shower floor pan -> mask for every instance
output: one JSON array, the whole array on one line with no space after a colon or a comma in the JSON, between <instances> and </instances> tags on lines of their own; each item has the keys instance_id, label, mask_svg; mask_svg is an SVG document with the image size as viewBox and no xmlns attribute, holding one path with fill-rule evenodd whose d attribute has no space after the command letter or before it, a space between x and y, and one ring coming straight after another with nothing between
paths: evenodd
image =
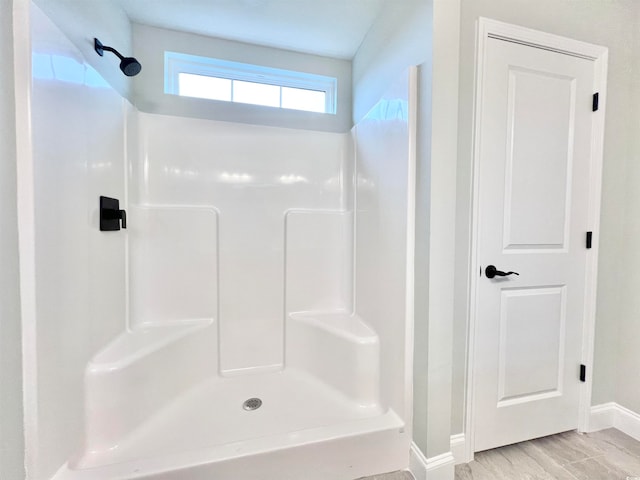
<instances>
[{"instance_id":1,"label":"shower floor pan","mask_svg":"<svg viewBox=\"0 0 640 480\"><path fill-rule=\"evenodd\" d=\"M160 411L110 450L89 452L76 462L62 468L54 478L58 480L123 480L127 479L164 480L282 480L286 479L325 480L350 480L363 476L401 468L408 453L408 443L401 419L392 411L383 412L378 405L362 406L303 372L287 369L275 372L207 380ZM259 398L263 403L253 411L244 408L245 400Z\"/></svg>"}]
</instances>

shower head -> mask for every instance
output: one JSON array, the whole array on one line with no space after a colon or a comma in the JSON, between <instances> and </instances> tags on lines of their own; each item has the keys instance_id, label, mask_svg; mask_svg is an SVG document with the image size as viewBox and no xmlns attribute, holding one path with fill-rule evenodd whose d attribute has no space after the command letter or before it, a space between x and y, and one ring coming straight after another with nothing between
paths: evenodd
<instances>
[{"instance_id":1,"label":"shower head","mask_svg":"<svg viewBox=\"0 0 640 480\"><path fill-rule=\"evenodd\" d=\"M94 48L98 55L103 56L105 51L109 51L113 53L121 60L120 67L121 71L127 76L134 76L141 72L142 67L140 63L133 57L125 57L121 55L118 51L113 48L108 46L104 46L97 38L94 38Z\"/></svg>"},{"instance_id":2,"label":"shower head","mask_svg":"<svg viewBox=\"0 0 640 480\"><path fill-rule=\"evenodd\" d=\"M120 68L126 76L134 76L141 72L142 67L140 63L136 59L132 57L127 57L122 60L120 64Z\"/></svg>"}]
</instances>

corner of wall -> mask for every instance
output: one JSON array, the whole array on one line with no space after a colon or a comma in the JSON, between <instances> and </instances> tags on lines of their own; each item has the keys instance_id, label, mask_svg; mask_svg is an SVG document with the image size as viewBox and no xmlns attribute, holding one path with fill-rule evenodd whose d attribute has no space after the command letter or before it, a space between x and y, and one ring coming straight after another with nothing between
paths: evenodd
<instances>
[{"instance_id":1,"label":"corner of wall","mask_svg":"<svg viewBox=\"0 0 640 480\"><path fill-rule=\"evenodd\" d=\"M16 119L14 53L14 28L13 24L14 2L10 0L0 0L0 61L4 67L0 71L0 91L5 93L0 96L0 197L3 207L3 225L0 231L0 309L0 385L2 389L0 396L0 478L15 479L24 478L24 433L22 387L21 309L20 311L18 229L17 206Z\"/></svg>"},{"instance_id":2,"label":"corner of wall","mask_svg":"<svg viewBox=\"0 0 640 480\"><path fill-rule=\"evenodd\" d=\"M591 407L590 412L589 424L587 430L589 432L593 432L611 428L614 428L635 439L640 441L640 413L635 412L615 402L610 402Z\"/></svg>"},{"instance_id":3,"label":"corner of wall","mask_svg":"<svg viewBox=\"0 0 640 480\"><path fill-rule=\"evenodd\" d=\"M353 60L353 123L357 124L375 104L395 77L399 71L424 63L429 57L431 46L432 9L430 1L418 0L407 0L400 5L394 2L387 2L361 44Z\"/></svg>"},{"instance_id":4,"label":"corner of wall","mask_svg":"<svg viewBox=\"0 0 640 480\"><path fill-rule=\"evenodd\" d=\"M458 94L460 27L460 0L452 0L445 2L435 2L433 12L432 134L430 165L431 192L429 202L430 219L428 343L428 381L427 454L429 458L445 454L450 451L452 391L452 366L455 275L451 267L455 262L455 224L450 220L456 216L456 195L458 144Z\"/></svg>"},{"instance_id":5,"label":"corner of wall","mask_svg":"<svg viewBox=\"0 0 640 480\"><path fill-rule=\"evenodd\" d=\"M455 474L455 462L452 452L447 452L427 459L416 444L412 444L410 454L410 464L409 469L416 480L454 480Z\"/></svg>"},{"instance_id":6,"label":"corner of wall","mask_svg":"<svg viewBox=\"0 0 640 480\"><path fill-rule=\"evenodd\" d=\"M122 96L132 101L132 79L123 75L118 66L119 62L117 58L111 55L99 56L94 49L94 38L99 38L104 45L112 46L126 56L138 56L133 50L132 33L132 26L126 13L114 2L62 0L51 1L43 0L32 0L36 5L57 25L80 51L89 64ZM144 68L144 59L140 60Z\"/></svg>"}]
</instances>

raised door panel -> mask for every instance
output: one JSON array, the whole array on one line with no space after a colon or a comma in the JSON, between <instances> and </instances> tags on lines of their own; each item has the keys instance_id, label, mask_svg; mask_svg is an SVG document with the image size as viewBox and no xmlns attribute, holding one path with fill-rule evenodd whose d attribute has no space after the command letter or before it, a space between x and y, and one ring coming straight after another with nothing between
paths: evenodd
<instances>
[{"instance_id":1,"label":"raised door panel","mask_svg":"<svg viewBox=\"0 0 640 480\"><path fill-rule=\"evenodd\" d=\"M499 351L498 407L533 401L561 394L564 365L565 323L566 309L566 288L562 286L506 289L502 291L501 300Z\"/></svg>"},{"instance_id":2,"label":"raised door panel","mask_svg":"<svg viewBox=\"0 0 640 480\"><path fill-rule=\"evenodd\" d=\"M511 67L509 71L507 123L507 143L505 181L504 249L549 249L566 248L569 225L570 186L576 88L574 78L537 71Z\"/></svg>"}]
</instances>

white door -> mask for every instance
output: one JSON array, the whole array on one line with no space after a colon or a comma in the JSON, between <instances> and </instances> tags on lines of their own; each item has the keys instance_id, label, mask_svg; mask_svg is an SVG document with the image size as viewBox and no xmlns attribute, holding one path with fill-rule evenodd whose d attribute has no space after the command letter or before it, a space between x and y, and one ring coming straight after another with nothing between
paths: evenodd
<instances>
[{"instance_id":1,"label":"white door","mask_svg":"<svg viewBox=\"0 0 640 480\"><path fill-rule=\"evenodd\" d=\"M586 233L588 229L588 212L594 70L594 62L588 59L489 37L486 47L479 136L479 205L477 251L481 271L477 285L474 372L474 432L475 452L577 428L579 416L579 379L585 299ZM513 271L519 273L488 279L486 269L491 266L505 273Z\"/></svg>"}]
</instances>

